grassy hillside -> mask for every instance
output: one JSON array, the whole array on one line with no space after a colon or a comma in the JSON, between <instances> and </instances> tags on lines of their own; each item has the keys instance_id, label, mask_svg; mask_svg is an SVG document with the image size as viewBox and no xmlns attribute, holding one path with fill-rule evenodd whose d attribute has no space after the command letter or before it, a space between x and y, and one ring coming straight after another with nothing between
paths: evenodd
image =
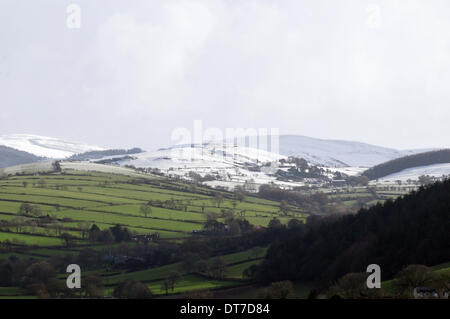
<instances>
[{"instance_id":1,"label":"grassy hillside","mask_svg":"<svg viewBox=\"0 0 450 319\"><path fill-rule=\"evenodd\" d=\"M150 254L154 251L172 251L189 238L201 238L207 235L193 233L203 230L208 217L214 214L219 222L224 222L231 212L238 218L245 218L251 225L266 227L274 217L286 224L292 218L304 221L308 215L291 206L289 213L280 214L279 202L247 196L240 202L233 193L221 192L222 201L218 203L215 199L220 192L207 188L165 180L149 175L134 174L130 176L124 175L63 169L63 172L3 177L0 181L0 262L18 260L50 261L59 267L59 260L77 259L93 250L104 255L123 255L122 251L142 249ZM214 289L241 285L246 282L242 274L245 269L261 262L263 255L253 256L251 251L244 251L223 255L227 268L222 279L184 271L181 262L170 263L180 258L175 255L164 257L169 263L156 262L155 266L135 271L126 268L111 270L102 263L88 269L88 274L94 274L103 278L106 296L122 281L132 277L146 284L156 296L164 293L162 286L165 279L171 271L179 271L184 278L170 294L205 288ZM87 235L94 224L102 231L120 225L128 229L133 234L158 235L159 240L146 246L132 242L97 242ZM0 296L31 296L24 288L6 286L0 289ZM151 212L146 216L140 211L143 205L151 206ZM60 267L59 277L62 282L66 275ZM216 257L207 257L206 262L211 264ZM68 234L71 238L70 242L64 239Z\"/></svg>"},{"instance_id":2,"label":"grassy hillside","mask_svg":"<svg viewBox=\"0 0 450 319\"><path fill-rule=\"evenodd\" d=\"M192 193L187 185L159 181L146 178L137 179L125 176L98 173L68 172L63 174L57 173L45 175L11 177L0 181L0 215L2 220L11 220L16 217L21 203L27 203L39 206L43 214L53 218L55 222L60 222L64 230L72 230L75 234L80 231L77 227L78 222L86 222L95 223L100 229L118 224L128 227L138 233L160 232L162 238L181 238L191 235L193 230L200 230L206 220L205 213L214 212L220 215L223 210L245 211L245 218L253 225L266 226L272 218L277 217L285 223L293 217L303 219L306 215L293 211L289 216L279 216L279 207L278 203L252 198L240 202L228 197L218 206L213 202L213 191L202 189ZM146 217L140 213L140 207L150 201L173 201L179 206L173 209L152 206L152 214ZM54 236L51 230L38 227L34 231L26 230L27 235L31 231L33 236ZM17 232L10 237L27 239L21 232ZM30 222L34 219L29 216L24 216L24 222ZM2 228L2 232L13 231L13 228ZM0 238L6 238L3 232Z\"/></svg>"}]
</instances>

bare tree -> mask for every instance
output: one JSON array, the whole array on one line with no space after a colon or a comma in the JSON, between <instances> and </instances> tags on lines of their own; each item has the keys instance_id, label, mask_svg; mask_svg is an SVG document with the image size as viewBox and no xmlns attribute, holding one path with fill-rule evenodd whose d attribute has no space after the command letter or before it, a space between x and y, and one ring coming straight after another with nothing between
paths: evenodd
<instances>
[{"instance_id":1,"label":"bare tree","mask_svg":"<svg viewBox=\"0 0 450 319\"><path fill-rule=\"evenodd\" d=\"M151 216L152 212L152 207L148 205L142 205L140 208L140 213L146 217L149 215Z\"/></svg>"},{"instance_id":2,"label":"bare tree","mask_svg":"<svg viewBox=\"0 0 450 319\"><path fill-rule=\"evenodd\" d=\"M79 223L78 222L78 226L80 230L82 238L85 239L88 232L91 226L91 223L87 222L88 221L84 221Z\"/></svg>"},{"instance_id":3,"label":"bare tree","mask_svg":"<svg viewBox=\"0 0 450 319\"><path fill-rule=\"evenodd\" d=\"M220 205L224 202L224 198L222 194L220 193L216 193L213 199L211 200L216 203L217 207L220 208Z\"/></svg>"}]
</instances>

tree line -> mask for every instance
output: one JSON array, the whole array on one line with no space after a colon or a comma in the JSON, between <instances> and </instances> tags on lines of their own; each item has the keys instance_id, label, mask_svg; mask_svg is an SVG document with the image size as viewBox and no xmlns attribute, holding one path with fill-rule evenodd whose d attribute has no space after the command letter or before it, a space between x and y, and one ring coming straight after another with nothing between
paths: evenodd
<instances>
[{"instance_id":1,"label":"tree line","mask_svg":"<svg viewBox=\"0 0 450 319\"><path fill-rule=\"evenodd\" d=\"M306 225L298 224L295 232L285 235L286 238L273 243L269 249L266 258L256 272L256 278L262 282L271 282L283 280L298 280L304 282L315 282L322 285L328 285L347 273L364 271L369 264L380 264L384 278L391 278L406 265L413 264L433 265L449 261L450 252L450 181L446 180L420 189L404 197L378 204L368 209L361 209L356 215L332 216L321 218L313 216L308 219Z\"/></svg>"},{"instance_id":2,"label":"tree line","mask_svg":"<svg viewBox=\"0 0 450 319\"><path fill-rule=\"evenodd\" d=\"M84 161L96 159L101 159L99 158L110 156L125 155L129 155L136 154L144 152L142 149L138 148L133 148L131 149L114 149L99 151L90 151L79 154L75 154L68 158L69 161Z\"/></svg>"}]
</instances>

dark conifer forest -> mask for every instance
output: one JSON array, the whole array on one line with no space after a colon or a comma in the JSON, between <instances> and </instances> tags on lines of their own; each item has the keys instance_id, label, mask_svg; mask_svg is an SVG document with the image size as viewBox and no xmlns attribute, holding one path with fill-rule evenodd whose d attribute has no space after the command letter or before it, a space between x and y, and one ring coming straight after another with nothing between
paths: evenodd
<instances>
[{"instance_id":1,"label":"dark conifer forest","mask_svg":"<svg viewBox=\"0 0 450 319\"><path fill-rule=\"evenodd\" d=\"M409 195L365 209L361 209L357 214L340 217L330 217L319 220L309 220L306 225L298 225L297 232L291 232L290 238L279 241L271 245L266 258L257 271L257 277L262 282L270 282L289 279L328 285L343 275L350 272L365 272L368 264L377 264L381 266L383 280L389 279L406 265L411 264L433 265L448 261L450 257L450 181L446 180L427 187L423 187Z\"/></svg>"}]
</instances>

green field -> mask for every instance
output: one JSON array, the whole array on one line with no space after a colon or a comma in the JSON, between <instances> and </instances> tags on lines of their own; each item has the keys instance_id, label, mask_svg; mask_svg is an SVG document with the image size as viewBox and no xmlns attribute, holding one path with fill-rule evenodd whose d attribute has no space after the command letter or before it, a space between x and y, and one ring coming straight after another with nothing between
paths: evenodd
<instances>
[{"instance_id":1,"label":"green field","mask_svg":"<svg viewBox=\"0 0 450 319\"><path fill-rule=\"evenodd\" d=\"M232 210L237 215L245 217L250 223L260 226L267 226L271 218L278 217L282 223L286 223L292 218L304 219L306 215L300 212L293 211L289 216L279 216L279 203L250 197L244 201L240 202L232 199L225 199L219 208L215 203L212 196L201 193L189 193L184 190L188 188L184 185L157 183L151 184L124 176L98 173L77 173L71 172L71 174L53 174L41 176L16 176L0 181L0 216L4 220L11 220L18 211L21 204L26 203L39 206L43 215L48 215L57 219L74 234L78 222L86 221L97 224L103 227L118 224L129 227L138 233L162 232L164 238L183 238L190 235L195 230L200 230L205 220L205 213L214 212L220 215L223 210ZM171 209L159 207L152 207L152 213L146 217L140 213L140 207L149 201L167 201L172 200L185 207L181 209ZM59 242L53 239L47 241L40 239L34 244L45 246L53 245L57 246ZM20 238L19 234L11 235L11 239ZM42 231L35 230L36 235L43 235ZM0 241L9 239L2 234ZM28 245L28 241L24 236L24 240ZM25 188L24 180L27 184Z\"/></svg>"},{"instance_id":2,"label":"green field","mask_svg":"<svg viewBox=\"0 0 450 319\"><path fill-rule=\"evenodd\" d=\"M13 257L20 258L33 258L37 260L68 256L76 256L84 249L89 248L101 251L116 249L121 245L110 243L94 243L85 236L86 224L90 227L94 224L101 230L117 225L125 227L135 234L149 234L159 233L161 243L166 242L180 243L186 238L193 236L193 231L202 230L208 214L215 213L219 221L224 222L223 212L234 213L235 218L245 218L253 225L266 227L275 216L285 225L293 217L303 222L308 215L294 207L287 215L279 213L279 202L272 201L250 196L241 201L236 200L232 193L222 192L223 201L219 204L214 200L214 196L218 191L196 186L194 193L189 185L144 175L136 174L129 176L106 173L73 171L38 175L16 176L0 179L0 222L0 245L10 248L0 252L0 260ZM103 278L106 289L105 294L110 294L116 285L127 278L133 278L144 283L157 295L163 295L162 283L167 274L174 270L183 274L183 279L170 293L181 293L189 290L202 289L216 289L242 285L244 269L261 262L266 250L262 249L257 257L251 250L222 255L227 265L224 280L219 280L202 275L185 273L180 262L133 272L103 269L91 270L86 273L98 274ZM0 297L28 298L26 291L13 287L0 287ZM39 214L22 214L18 211L24 202L38 208ZM152 211L146 217L141 213L140 208L149 203ZM61 237L62 233L70 234L74 240L69 246ZM173 207L160 207L161 203L173 203ZM67 277L65 273L60 273L58 277L62 280Z\"/></svg>"},{"instance_id":3,"label":"green field","mask_svg":"<svg viewBox=\"0 0 450 319\"><path fill-rule=\"evenodd\" d=\"M446 262L448 263L445 263L434 266L430 268L437 274L445 275L450 277L450 262ZM381 286L384 292L388 295L394 295L395 291L394 285L393 284L393 280L386 280L381 283Z\"/></svg>"}]
</instances>

